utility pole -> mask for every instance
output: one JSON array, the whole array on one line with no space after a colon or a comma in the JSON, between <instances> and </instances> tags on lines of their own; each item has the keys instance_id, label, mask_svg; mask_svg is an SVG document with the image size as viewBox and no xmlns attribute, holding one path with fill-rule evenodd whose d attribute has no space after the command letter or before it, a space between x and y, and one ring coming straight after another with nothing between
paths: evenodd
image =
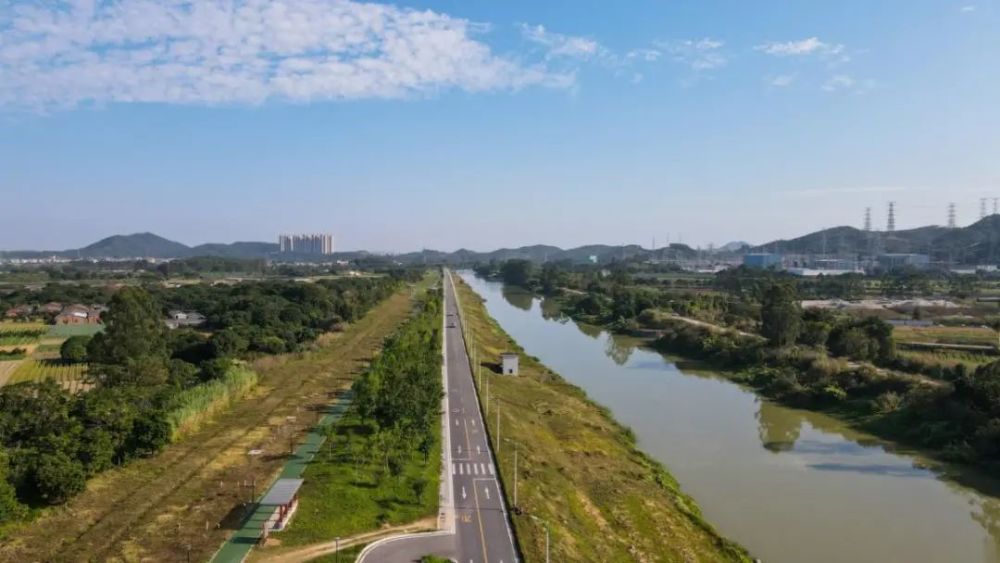
<instances>
[{"instance_id":1,"label":"utility pole","mask_svg":"<svg viewBox=\"0 0 1000 563\"><path fill-rule=\"evenodd\" d=\"M501 451L501 438L500 415L500 399L498 398L496 399L497 405L496 409L497 427L497 439L496 437L497 445L497 457L499 458Z\"/></svg>"},{"instance_id":2,"label":"utility pole","mask_svg":"<svg viewBox=\"0 0 1000 563\"><path fill-rule=\"evenodd\" d=\"M872 228L871 215L871 207L866 207L865 211L864 220L864 232L871 232Z\"/></svg>"},{"instance_id":3,"label":"utility pole","mask_svg":"<svg viewBox=\"0 0 1000 563\"><path fill-rule=\"evenodd\" d=\"M956 210L955 203L949 203L948 210L948 228L952 229L956 228Z\"/></svg>"},{"instance_id":4,"label":"utility pole","mask_svg":"<svg viewBox=\"0 0 1000 563\"><path fill-rule=\"evenodd\" d=\"M515 510L518 506L518 446L515 441L514 460L514 504Z\"/></svg>"},{"instance_id":5,"label":"utility pole","mask_svg":"<svg viewBox=\"0 0 1000 563\"><path fill-rule=\"evenodd\" d=\"M530 515L532 519L543 524L545 531L545 562L550 563L550 537L549 526L548 521L533 515Z\"/></svg>"},{"instance_id":6,"label":"utility pole","mask_svg":"<svg viewBox=\"0 0 1000 563\"><path fill-rule=\"evenodd\" d=\"M894 232L896 227L895 212L895 202L889 201L888 207L887 232Z\"/></svg>"},{"instance_id":7,"label":"utility pole","mask_svg":"<svg viewBox=\"0 0 1000 563\"><path fill-rule=\"evenodd\" d=\"M980 219L984 219L985 218L987 214L986 209L986 198L980 198Z\"/></svg>"}]
</instances>

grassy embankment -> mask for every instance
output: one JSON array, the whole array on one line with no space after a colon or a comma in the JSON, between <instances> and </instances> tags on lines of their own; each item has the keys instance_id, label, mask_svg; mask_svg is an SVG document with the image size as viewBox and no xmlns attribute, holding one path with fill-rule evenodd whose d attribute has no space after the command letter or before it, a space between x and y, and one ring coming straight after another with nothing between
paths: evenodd
<instances>
[{"instance_id":1,"label":"grassy embankment","mask_svg":"<svg viewBox=\"0 0 1000 563\"><path fill-rule=\"evenodd\" d=\"M684 494L665 468L638 450L631 431L617 423L606 409L590 401L582 390L572 385L521 350L488 314L477 294L456 276L455 280L463 310L483 362L484 377L489 377L490 395L501 399L502 448L498 463L508 502L513 507L513 443L518 443L519 469L518 499L521 513L512 516L519 542L527 561L544 561L545 529L533 516L550 523L553 561L749 561L744 548L720 536L703 518L693 500ZM494 375L496 357L504 350L516 350L521 354L520 377ZM486 419L492 438L497 433L494 405Z\"/></svg>"},{"instance_id":2,"label":"grassy embankment","mask_svg":"<svg viewBox=\"0 0 1000 563\"><path fill-rule=\"evenodd\" d=\"M100 474L89 482L86 491L61 507L49 510L0 542L0 561L14 560L37 561L75 560L84 561L167 561L206 560L241 522L251 490L243 484L269 482L287 460L289 443L297 442L316 420L313 412L326 408L331 393L344 392L386 338L407 318L412 307L408 289L387 299L341 333L323 337L313 351L261 359L252 366L260 380L254 392L158 455ZM252 449L264 450L250 464L247 452Z\"/></svg>"},{"instance_id":3,"label":"grassy embankment","mask_svg":"<svg viewBox=\"0 0 1000 563\"><path fill-rule=\"evenodd\" d=\"M300 506L293 525L276 537L284 548L331 541L335 537L345 538L384 527L409 523L429 517L432 524L437 513L441 454L439 399L432 399L430 406L432 445L426 456L420 451L418 439L405 439L389 447L379 435L371 420L363 421L355 405L350 406L342 418L329 426L326 443L304 473L305 483L300 493ZM440 391L440 333L441 319L440 300L434 296L432 305L419 311L393 337L361 378L382 376L383 372L394 372L403 377L430 378L428 385ZM266 548L255 555L263 557L279 555L287 550ZM384 454L391 451L391 460Z\"/></svg>"}]
</instances>

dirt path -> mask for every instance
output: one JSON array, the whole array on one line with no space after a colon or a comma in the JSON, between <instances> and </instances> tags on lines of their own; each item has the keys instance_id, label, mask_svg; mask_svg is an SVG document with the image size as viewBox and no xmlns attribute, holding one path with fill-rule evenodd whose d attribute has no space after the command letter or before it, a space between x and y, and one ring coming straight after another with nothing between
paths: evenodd
<instances>
[{"instance_id":1,"label":"dirt path","mask_svg":"<svg viewBox=\"0 0 1000 563\"><path fill-rule=\"evenodd\" d=\"M333 540L300 548L282 553L273 553L261 556L250 555L249 561L255 562L278 563L297 563L309 561L328 555L336 553L338 544L341 550L373 542L394 535L422 532L436 529L437 521L435 517L431 517L409 524L386 528L341 539L337 545Z\"/></svg>"},{"instance_id":2,"label":"dirt path","mask_svg":"<svg viewBox=\"0 0 1000 563\"><path fill-rule=\"evenodd\" d=\"M242 519L252 480L265 484L284 462L290 443L296 442L317 418L316 411L328 402L330 391L346 389L385 337L393 331L411 311L408 290L388 299L343 333L326 341L317 351L267 359L256 366L262 378L257 392L187 439L155 456L100 475L89 483L87 491L64 506L54 509L0 544L0 560L45 561L126 561L207 560ZM250 449L262 449L264 453L252 459L246 455Z\"/></svg>"},{"instance_id":3,"label":"dirt path","mask_svg":"<svg viewBox=\"0 0 1000 563\"><path fill-rule=\"evenodd\" d=\"M0 387L6 384L17 368L24 360L13 360L11 361L6 361L0 362Z\"/></svg>"}]
</instances>

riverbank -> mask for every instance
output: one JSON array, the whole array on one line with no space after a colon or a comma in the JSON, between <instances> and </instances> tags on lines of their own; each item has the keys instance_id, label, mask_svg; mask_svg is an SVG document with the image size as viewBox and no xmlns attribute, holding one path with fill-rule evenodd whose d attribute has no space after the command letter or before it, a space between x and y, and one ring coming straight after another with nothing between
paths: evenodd
<instances>
[{"instance_id":1,"label":"riverbank","mask_svg":"<svg viewBox=\"0 0 1000 563\"><path fill-rule=\"evenodd\" d=\"M463 280L455 279L463 310L479 353L483 374L482 394L489 385L489 397L500 400L499 429L495 401L490 407L487 419L491 435L502 439L497 458L509 505L520 509L512 511L512 520L526 560L544 560L547 525L553 560L592 561L749 561L746 550L717 533L703 517L695 502L681 491L675 479L661 465L637 449L633 433L615 421L608 410L590 401L581 389L569 383L535 359L528 356L489 315L480 298ZM520 374L516 377L496 375L498 353L512 349L520 353ZM514 448L517 452L517 504L514 500Z\"/></svg>"}]
</instances>

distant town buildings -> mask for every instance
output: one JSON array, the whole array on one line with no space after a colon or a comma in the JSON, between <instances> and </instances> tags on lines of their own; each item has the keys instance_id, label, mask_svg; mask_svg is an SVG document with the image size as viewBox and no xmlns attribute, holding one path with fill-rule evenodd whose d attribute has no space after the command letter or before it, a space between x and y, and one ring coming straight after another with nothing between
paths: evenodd
<instances>
[{"instance_id":1,"label":"distant town buildings","mask_svg":"<svg viewBox=\"0 0 1000 563\"><path fill-rule=\"evenodd\" d=\"M58 325L87 325L100 323L100 311L94 308L81 305L71 305L64 308L54 319L54 323Z\"/></svg>"},{"instance_id":2,"label":"distant town buildings","mask_svg":"<svg viewBox=\"0 0 1000 563\"><path fill-rule=\"evenodd\" d=\"M325 255L334 254L334 242L333 235L329 234L283 234L278 236L279 250L282 253L310 254Z\"/></svg>"}]
</instances>

